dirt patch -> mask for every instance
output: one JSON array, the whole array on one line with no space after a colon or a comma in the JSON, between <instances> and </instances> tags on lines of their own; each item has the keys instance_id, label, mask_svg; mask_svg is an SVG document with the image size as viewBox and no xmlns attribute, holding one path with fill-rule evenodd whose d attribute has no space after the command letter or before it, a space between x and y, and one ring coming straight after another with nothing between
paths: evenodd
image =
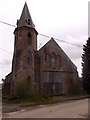
<instances>
[{"instance_id":1,"label":"dirt patch","mask_svg":"<svg viewBox=\"0 0 90 120\"><path fill-rule=\"evenodd\" d=\"M13 112L21 110L21 109L20 105L16 105L15 103L15 105L11 104L2 104L2 112L4 113Z\"/></svg>"}]
</instances>

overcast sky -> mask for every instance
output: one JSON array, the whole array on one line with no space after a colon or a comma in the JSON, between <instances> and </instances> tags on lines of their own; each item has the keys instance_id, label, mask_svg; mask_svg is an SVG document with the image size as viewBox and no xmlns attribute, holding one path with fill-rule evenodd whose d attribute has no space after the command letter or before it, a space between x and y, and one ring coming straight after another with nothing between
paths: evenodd
<instances>
[{"instance_id":1,"label":"overcast sky","mask_svg":"<svg viewBox=\"0 0 90 120\"><path fill-rule=\"evenodd\" d=\"M48 36L62 40L76 44L81 46L86 43L86 41L88 34L88 0L26 0L28 7L37 31L38 31L38 33L44 34ZM11 70L12 61L14 45L14 35L13 33L15 28L11 26L5 25L1 23L0 24L0 80L6 76ZM0 0L0 21L6 22L11 24L16 25L17 19L19 19L21 15L22 10L25 2L25 0ZM83 51L81 47L74 46L69 44L63 43L60 41L56 41L70 58L75 64L79 73L79 76L81 76L81 56ZM44 45L49 39L38 35L38 49Z\"/></svg>"}]
</instances>

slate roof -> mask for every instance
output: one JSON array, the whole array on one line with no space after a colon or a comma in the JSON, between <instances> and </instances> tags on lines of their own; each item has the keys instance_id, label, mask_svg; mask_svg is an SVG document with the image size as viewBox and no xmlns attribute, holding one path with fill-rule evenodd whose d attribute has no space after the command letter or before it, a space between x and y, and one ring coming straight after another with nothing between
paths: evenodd
<instances>
[{"instance_id":1,"label":"slate roof","mask_svg":"<svg viewBox=\"0 0 90 120\"><path fill-rule=\"evenodd\" d=\"M35 26L32 20L28 7L26 1L23 9L22 12L20 19L21 20L17 20L17 27L27 26L28 27L35 28Z\"/></svg>"}]
</instances>

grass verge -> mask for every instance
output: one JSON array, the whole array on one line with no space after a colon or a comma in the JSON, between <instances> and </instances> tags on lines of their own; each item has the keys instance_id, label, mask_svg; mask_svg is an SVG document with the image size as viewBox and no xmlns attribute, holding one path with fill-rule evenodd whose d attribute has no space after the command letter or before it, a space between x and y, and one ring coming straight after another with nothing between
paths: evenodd
<instances>
[{"instance_id":1,"label":"grass verge","mask_svg":"<svg viewBox=\"0 0 90 120\"><path fill-rule=\"evenodd\" d=\"M57 96L45 97L37 96L29 98L16 98L10 99L10 98L3 101L4 103L11 104L15 104L28 105L35 105L44 104L48 104L52 103L65 101L68 100L72 100L81 98L88 97L88 95L86 94L81 94L77 95L73 95L61 96Z\"/></svg>"},{"instance_id":2,"label":"grass verge","mask_svg":"<svg viewBox=\"0 0 90 120\"><path fill-rule=\"evenodd\" d=\"M30 105L35 105L40 104L44 104L48 103L52 101L51 98L52 97L46 97L48 98L42 97L36 97L34 98L22 98L12 99L8 99L4 101L4 103L11 104L21 104L25 105L23 104Z\"/></svg>"}]
</instances>

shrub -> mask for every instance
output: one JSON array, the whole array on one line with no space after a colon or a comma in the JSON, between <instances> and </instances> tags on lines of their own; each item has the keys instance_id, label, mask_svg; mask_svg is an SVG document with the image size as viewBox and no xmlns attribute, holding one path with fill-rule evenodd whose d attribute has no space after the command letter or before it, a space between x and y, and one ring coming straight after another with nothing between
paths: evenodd
<instances>
[{"instance_id":1,"label":"shrub","mask_svg":"<svg viewBox=\"0 0 90 120\"><path fill-rule=\"evenodd\" d=\"M31 89L30 84L29 82L28 84L28 81L24 79L19 81L16 83L16 91L15 96L19 97L20 98L28 98L33 96L34 95Z\"/></svg>"}]
</instances>

